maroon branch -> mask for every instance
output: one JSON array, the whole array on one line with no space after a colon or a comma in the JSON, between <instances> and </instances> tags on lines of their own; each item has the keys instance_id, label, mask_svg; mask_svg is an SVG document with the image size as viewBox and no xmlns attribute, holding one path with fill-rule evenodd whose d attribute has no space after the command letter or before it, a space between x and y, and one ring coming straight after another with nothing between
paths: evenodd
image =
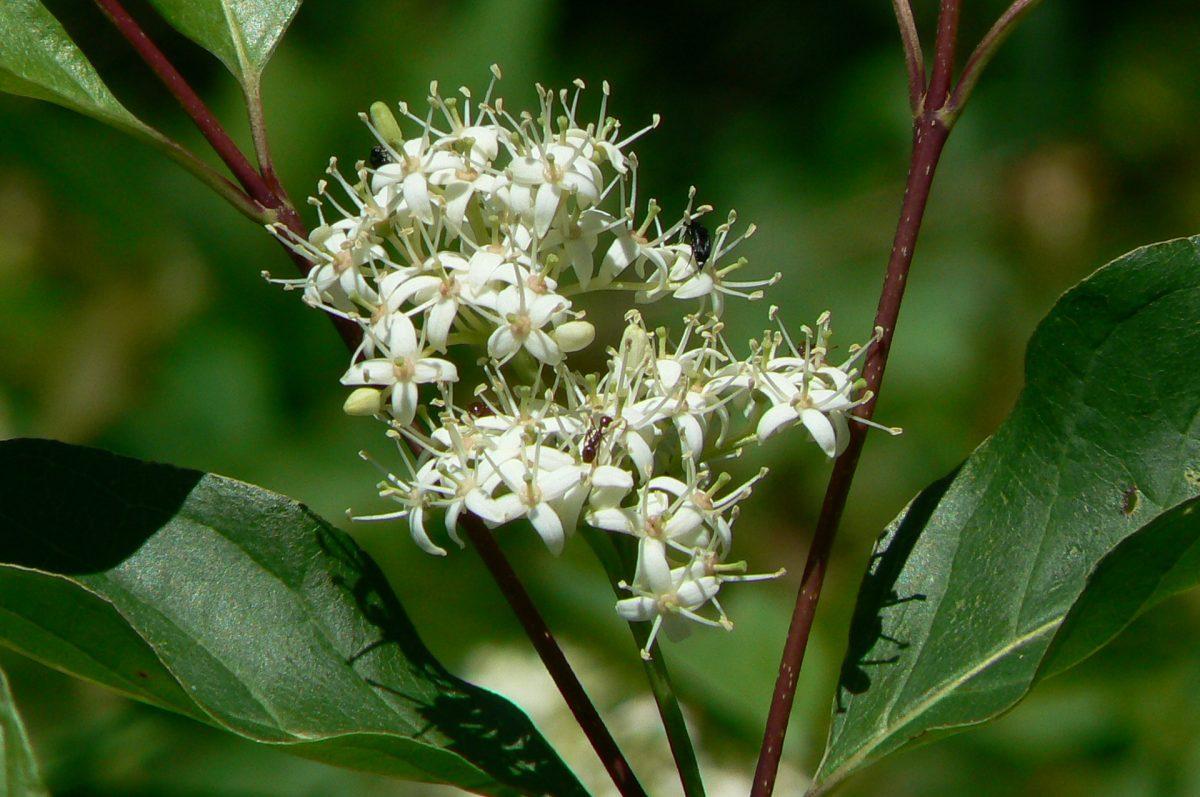
<instances>
[{"instance_id":1,"label":"maroon branch","mask_svg":"<svg viewBox=\"0 0 1200 797\"><path fill-rule=\"evenodd\" d=\"M854 411L864 421L872 418L888 357L914 251L937 164L951 128L940 114L949 97L961 0L941 0L933 71L927 91L915 106L919 110L914 118L911 157L904 198L875 319L876 341L868 353L864 369L865 389L873 396ZM861 423L853 423L847 449L834 464L804 568L765 729L750 797L769 797L773 791L797 683L835 537L866 437L867 427ZM914 27L904 38L909 64L914 60L911 51L921 52Z\"/></svg>"}]
</instances>

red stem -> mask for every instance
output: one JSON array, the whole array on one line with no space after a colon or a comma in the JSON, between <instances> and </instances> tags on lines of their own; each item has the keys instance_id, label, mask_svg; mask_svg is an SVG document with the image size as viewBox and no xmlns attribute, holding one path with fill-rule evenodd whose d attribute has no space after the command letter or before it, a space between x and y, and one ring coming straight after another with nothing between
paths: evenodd
<instances>
[{"instance_id":1,"label":"red stem","mask_svg":"<svg viewBox=\"0 0 1200 797\"><path fill-rule=\"evenodd\" d=\"M174 66L124 8L119 0L95 0L96 3L123 36L175 97L238 181L256 202L268 208L278 207L279 201L225 131L219 122Z\"/></svg>"},{"instance_id":2,"label":"red stem","mask_svg":"<svg viewBox=\"0 0 1200 797\"><path fill-rule=\"evenodd\" d=\"M646 794L591 701L529 595L488 529L474 516L464 515L461 524L517 617L563 696L577 722L591 743L621 795L642 797Z\"/></svg>"},{"instance_id":3,"label":"red stem","mask_svg":"<svg viewBox=\"0 0 1200 797\"><path fill-rule=\"evenodd\" d=\"M884 373L916 243L935 172L950 130L939 114L948 99L953 62L960 0L941 0L934 69L928 91L914 122L912 149L904 199L874 323L880 337L868 352L863 374L872 398L857 408L854 414L866 421L872 417ZM750 797L769 797L773 791L797 684L832 547L866 437L867 427L861 423L851 424L850 442L845 452L835 461L808 554L784 648Z\"/></svg>"}]
</instances>

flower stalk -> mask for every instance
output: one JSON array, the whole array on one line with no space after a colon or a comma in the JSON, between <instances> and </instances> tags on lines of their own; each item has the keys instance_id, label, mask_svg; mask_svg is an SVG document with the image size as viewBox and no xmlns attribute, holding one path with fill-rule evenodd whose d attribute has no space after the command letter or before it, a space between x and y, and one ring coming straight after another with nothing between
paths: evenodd
<instances>
[{"instance_id":1,"label":"flower stalk","mask_svg":"<svg viewBox=\"0 0 1200 797\"><path fill-rule=\"evenodd\" d=\"M694 747L662 653L660 650L653 658L643 660L644 670L663 725L685 797L704 797L705 791ZM620 550L621 541L585 527L580 532L604 568L614 592L619 598L624 594L620 586L622 574L630 569L632 562L628 552ZM645 648L648 643L648 631L643 624L627 623L638 648Z\"/></svg>"}]
</instances>

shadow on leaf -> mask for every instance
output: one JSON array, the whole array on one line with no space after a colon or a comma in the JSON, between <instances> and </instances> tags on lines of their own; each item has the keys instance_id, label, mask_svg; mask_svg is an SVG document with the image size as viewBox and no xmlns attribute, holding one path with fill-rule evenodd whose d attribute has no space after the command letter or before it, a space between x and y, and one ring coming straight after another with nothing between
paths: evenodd
<instances>
[{"instance_id":1,"label":"shadow on leaf","mask_svg":"<svg viewBox=\"0 0 1200 797\"><path fill-rule=\"evenodd\" d=\"M877 542L860 589L850 627L849 640L839 679L836 710L839 714L845 712L844 695L860 695L869 690L871 683L870 668L896 664L909 646L908 642L885 632L884 610L910 602L926 600L926 596L919 593L900 597L896 589L896 582L913 550L921 531L953 480L957 470L926 489L912 502L899 524L884 531Z\"/></svg>"}]
</instances>

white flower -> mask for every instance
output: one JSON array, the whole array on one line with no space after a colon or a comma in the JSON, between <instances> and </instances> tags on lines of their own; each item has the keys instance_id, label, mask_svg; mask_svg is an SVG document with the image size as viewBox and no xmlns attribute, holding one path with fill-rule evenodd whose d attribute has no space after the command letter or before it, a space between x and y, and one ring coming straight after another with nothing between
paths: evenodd
<instances>
[{"instance_id":1,"label":"white flower","mask_svg":"<svg viewBox=\"0 0 1200 797\"><path fill-rule=\"evenodd\" d=\"M349 386L369 385L392 388L391 406L393 417L403 425L413 421L418 403L418 383L458 381L457 367L446 360L424 356L418 343L414 328L404 315L393 316L392 332L384 353L385 357L369 359L351 366L341 378L342 384Z\"/></svg>"},{"instance_id":2,"label":"white flower","mask_svg":"<svg viewBox=\"0 0 1200 797\"><path fill-rule=\"evenodd\" d=\"M406 482L389 473L381 488L380 495L400 503L404 508L394 512L369 516L359 515L352 518L357 521L382 521L400 519L407 519L414 542L424 551L433 555L446 556L446 550L435 544L427 534L424 523L425 513L430 505L446 492L436 468L437 462L431 461L417 471L413 478Z\"/></svg>"},{"instance_id":3,"label":"white flower","mask_svg":"<svg viewBox=\"0 0 1200 797\"><path fill-rule=\"evenodd\" d=\"M377 202L385 208L392 208L402 199L408 211L419 220L427 224L433 224L433 204L430 191L430 174L461 170L466 171L463 159L454 152L434 148L426 136L405 141L395 155L397 161L380 166L372 177L371 186Z\"/></svg>"},{"instance_id":4,"label":"white flower","mask_svg":"<svg viewBox=\"0 0 1200 797\"><path fill-rule=\"evenodd\" d=\"M499 463L484 479L482 491L468 496L466 507L492 525L501 525L526 516L553 554L561 553L567 532L573 529L585 488L583 484L583 472L571 457L553 450L536 448ZM510 491L496 498L487 497L488 492L502 485Z\"/></svg>"},{"instance_id":5,"label":"white flower","mask_svg":"<svg viewBox=\"0 0 1200 797\"><path fill-rule=\"evenodd\" d=\"M687 486L672 477L657 477L651 479L639 495L637 505L625 508L614 507L594 509L586 515L586 521L596 528L630 535L641 538L654 538L682 552L688 552L697 547L703 547L709 542L703 516L690 502L680 499L687 494Z\"/></svg>"},{"instance_id":6,"label":"white flower","mask_svg":"<svg viewBox=\"0 0 1200 797\"><path fill-rule=\"evenodd\" d=\"M569 307L569 302L561 297L553 294L537 294L521 286L511 286L501 291L496 302L496 312L504 321L490 336L487 343L488 355L504 363L523 347L538 360L548 365L555 365L562 360L562 351L554 338L543 329L555 314Z\"/></svg>"},{"instance_id":7,"label":"white flower","mask_svg":"<svg viewBox=\"0 0 1200 797\"><path fill-rule=\"evenodd\" d=\"M621 617L629 622L653 621L653 626L641 655L647 661L660 629L674 639L685 637L689 630L686 620L708 626L731 627L723 615L720 621L714 621L697 614L698 610L715 598L720 588L720 580L714 576L695 576L689 567L671 567L662 541L646 537L640 544L635 578L633 584L626 587L634 596L617 601L616 608Z\"/></svg>"},{"instance_id":8,"label":"white flower","mask_svg":"<svg viewBox=\"0 0 1200 797\"><path fill-rule=\"evenodd\" d=\"M728 563L739 508L762 473L734 488L720 463L790 426L803 426L828 456L844 450L855 407L868 400L856 367L866 349L853 347L844 363L831 364L827 314L795 344L782 324L752 342L743 357L727 338L720 314L729 297L753 299L778 278L731 281L746 262L731 251L755 229L733 236L734 213L709 236L699 225L713 207L697 204L693 187L680 214L668 222L658 201L639 199L639 163L631 145L659 121L628 136L608 113L607 83L595 122L582 120L579 80L573 92L541 89L535 111L512 113L493 92L494 79L478 104L466 87L444 99L434 82L423 117L397 106L415 135L406 139L386 103L374 103L364 118L380 149L347 180L332 161L312 200L321 223L307 239L275 224L272 233L312 266L307 278L269 281L304 292L307 303L360 328L364 334L341 381L353 389L343 405L348 414L379 417L400 449L406 476L385 472L379 494L401 508L361 519L404 520L415 543L430 554L446 554L426 530L429 512L442 512L448 537L462 545L456 528L464 510L494 528L527 519L553 553L559 553L579 522L638 540L638 564L618 610L629 622L653 621L646 657L660 630L678 637L694 623L730 627L716 595L723 584L773 577L745 575L745 563ZM661 328L648 329L632 303L687 300L680 338ZM483 384L461 387L451 350L481 366ZM618 333L621 341L603 360L578 353ZM598 304L584 319L590 293L623 294L625 304ZM718 619L701 616L711 603Z\"/></svg>"}]
</instances>

